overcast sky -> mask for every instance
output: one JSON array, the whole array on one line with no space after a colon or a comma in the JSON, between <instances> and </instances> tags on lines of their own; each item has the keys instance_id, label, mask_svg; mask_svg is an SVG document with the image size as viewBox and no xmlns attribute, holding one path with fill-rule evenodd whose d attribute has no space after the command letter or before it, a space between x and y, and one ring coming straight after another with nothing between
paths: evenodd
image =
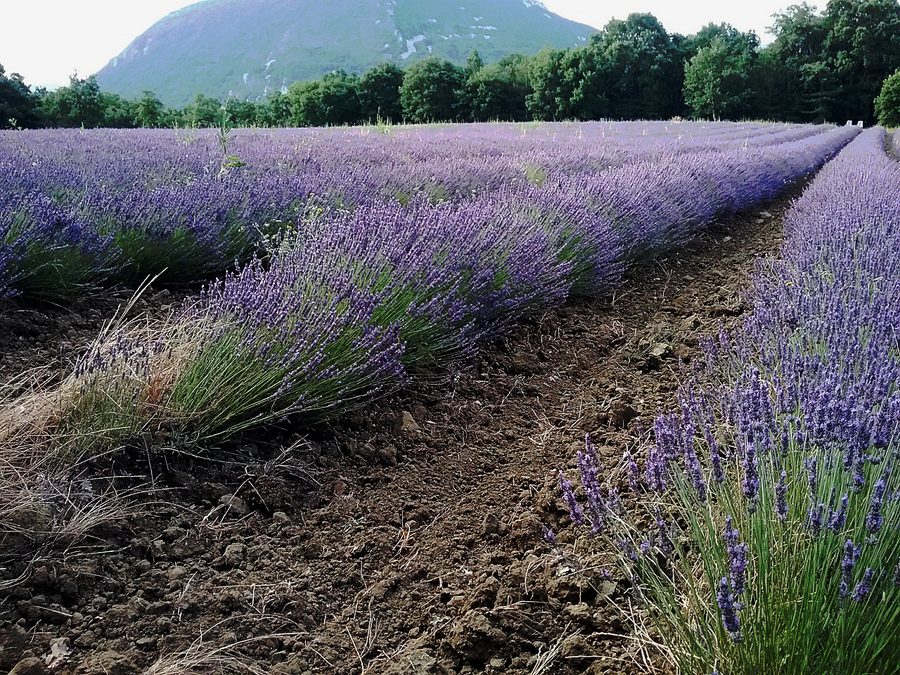
<instances>
[{"instance_id":1,"label":"overcast sky","mask_svg":"<svg viewBox=\"0 0 900 675\"><path fill-rule=\"evenodd\" d=\"M0 13L0 62L8 73L21 73L28 85L52 88L67 83L69 76L76 70L81 78L95 73L134 39L157 21L176 9L194 3L183 0L19 0L4 7ZM754 30L766 44L772 38L764 33L774 12L782 11L797 0L758 0L742 3L707 0L680 2L664 0L543 0L549 10L567 18L601 29L612 18L624 19L631 12L653 13L670 33L691 34L709 22L726 22L743 31Z\"/></svg>"}]
</instances>

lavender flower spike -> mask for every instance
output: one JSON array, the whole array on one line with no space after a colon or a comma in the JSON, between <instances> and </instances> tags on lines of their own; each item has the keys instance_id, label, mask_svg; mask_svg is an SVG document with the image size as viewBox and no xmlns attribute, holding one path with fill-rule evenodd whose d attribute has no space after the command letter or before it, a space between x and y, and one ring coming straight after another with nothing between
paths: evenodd
<instances>
[{"instance_id":1,"label":"lavender flower spike","mask_svg":"<svg viewBox=\"0 0 900 675\"><path fill-rule=\"evenodd\" d=\"M688 439L685 444L683 453L684 459L685 469L695 490L700 501L705 503L707 496L707 487L700 462L694 449L692 439Z\"/></svg>"},{"instance_id":2,"label":"lavender flower spike","mask_svg":"<svg viewBox=\"0 0 900 675\"><path fill-rule=\"evenodd\" d=\"M576 453L581 474L583 487L587 496L587 500L590 516L592 532L596 534L603 530L605 522L605 509L606 505L602 495L599 477L600 466L598 460L595 447L591 441L589 434L585 434L585 451Z\"/></svg>"},{"instance_id":3,"label":"lavender flower spike","mask_svg":"<svg viewBox=\"0 0 900 675\"><path fill-rule=\"evenodd\" d=\"M836 535L845 524L849 503L849 496L846 492L842 497L840 507L831 514L826 527L831 530L832 530Z\"/></svg>"},{"instance_id":4,"label":"lavender flower spike","mask_svg":"<svg viewBox=\"0 0 900 675\"><path fill-rule=\"evenodd\" d=\"M807 470L808 476L808 481L811 494L814 499L818 484L818 476L817 457L810 457L804 461L804 465Z\"/></svg>"},{"instance_id":5,"label":"lavender flower spike","mask_svg":"<svg viewBox=\"0 0 900 675\"><path fill-rule=\"evenodd\" d=\"M641 481L640 470L637 464L629 450L626 450L624 454L624 459L626 463L628 474L629 485L632 491L636 494L640 492L641 488Z\"/></svg>"},{"instance_id":6,"label":"lavender flower spike","mask_svg":"<svg viewBox=\"0 0 900 675\"><path fill-rule=\"evenodd\" d=\"M756 511L759 499L759 495L760 483L758 471L758 460L757 449L754 442L747 443L741 458L744 471L744 477L742 483L743 492L747 500L747 507L749 512L752 513Z\"/></svg>"},{"instance_id":7,"label":"lavender flower spike","mask_svg":"<svg viewBox=\"0 0 900 675\"><path fill-rule=\"evenodd\" d=\"M852 572L856 561L859 557L861 553L861 547L853 544L852 540L848 539L845 543L844 548L844 555L841 562L841 580L839 590L839 599L844 600L848 597L850 584L852 577Z\"/></svg>"},{"instance_id":8,"label":"lavender flower spike","mask_svg":"<svg viewBox=\"0 0 900 675\"><path fill-rule=\"evenodd\" d=\"M775 487L776 502L775 507L776 516L779 521L784 522L787 518L788 509L786 497L787 492L786 479L786 471L782 470L780 474L780 478Z\"/></svg>"},{"instance_id":9,"label":"lavender flower spike","mask_svg":"<svg viewBox=\"0 0 900 675\"><path fill-rule=\"evenodd\" d=\"M810 506L807 512L806 526L814 537L818 537L821 533L823 525L823 518L826 507L824 503L819 503L817 506L814 501L810 501Z\"/></svg>"},{"instance_id":10,"label":"lavender flower spike","mask_svg":"<svg viewBox=\"0 0 900 675\"><path fill-rule=\"evenodd\" d=\"M738 530L732 527L732 520L730 514L726 519L726 527L724 533L729 560L729 578L734 597L739 598L744 592L746 585L746 570L748 563L747 555L750 547L745 543L740 543Z\"/></svg>"},{"instance_id":11,"label":"lavender flower spike","mask_svg":"<svg viewBox=\"0 0 900 675\"><path fill-rule=\"evenodd\" d=\"M851 600L856 603L862 602L868 595L871 591L871 579L874 573L873 568L867 568L864 573L863 577L857 584L855 588Z\"/></svg>"},{"instance_id":12,"label":"lavender flower spike","mask_svg":"<svg viewBox=\"0 0 900 675\"><path fill-rule=\"evenodd\" d=\"M560 472L560 485L563 496L568 508L572 521L578 525L584 524L584 513L583 509L579 504L574 494L572 483Z\"/></svg>"},{"instance_id":13,"label":"lavender flower spike","mask_svg":"<svg viewBox=\"0 0 900 675\"><path fill-rule=\"evenodd\" d=\"M884 518L881 512L889 474L889 470L886 468L884 473L875 484L870 500L870 507L865 519L866 529L870 534L874 534L880 530L883 524Z\"/></svg>"},{"instance_id":14,"label":"lavender flower spike","mask_svg":"<svg viewBox=\"0 0 900 675\"><path fill-rule=\"evenodd\" d=\"M543 526L543 536L544 540L548 542L553 548L558 548L558 543L555 534L549 527Z\"/></svg>"},{"instance_id":15,"label":"lavender flower spike","mask_svg":"<svg viewBox=\"0 0 900 675\"><path fill-rule=\"evenodd\" d=\"M725 628L733 642L738 643L742 642L743 638L740 628L739 618L737 612L739 608L739 604L735 602L727 577L722 577L719 583L719 587L717 593L717 601L722 621Z\"/></svg>"}]
</instances>

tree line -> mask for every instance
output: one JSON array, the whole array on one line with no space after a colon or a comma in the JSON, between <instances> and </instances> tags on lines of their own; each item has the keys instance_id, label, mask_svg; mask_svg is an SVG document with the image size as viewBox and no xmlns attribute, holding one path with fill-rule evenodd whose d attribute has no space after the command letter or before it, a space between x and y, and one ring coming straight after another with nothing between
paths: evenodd
<instances>
[{"instance_id":1,"label":"tree line","mask_svg":"<svg viewBox=\"0 0 900 675\"><path fill-rule=\"evenodd\" d=\"M624 20L612 20L584 46L561 50L546 48L534 55L513 54L487 66L474 50L463 67L433 56L403 68L385 62L359 75L338 70L312 82L298 82L257 102L230 98L222 101L200 94L182 109L168 108L150 90L134 101L100 90L94 77L71 76L69 85L53 91L31 90L17 73L8 77L0 65L0 127L135 127L216 126L224 117L237 126L318 126L368 123L626 119L666 119L678 116L720 120L765 119L793 122L853 121L900 125L900 3L896 0L830 0L822 14L804 2L773 15L773 42L763 48L754 32L742 32L727 24L709 24L690 37L668 33L652 14L631 14Z\"/></svg>"}]
</instances>

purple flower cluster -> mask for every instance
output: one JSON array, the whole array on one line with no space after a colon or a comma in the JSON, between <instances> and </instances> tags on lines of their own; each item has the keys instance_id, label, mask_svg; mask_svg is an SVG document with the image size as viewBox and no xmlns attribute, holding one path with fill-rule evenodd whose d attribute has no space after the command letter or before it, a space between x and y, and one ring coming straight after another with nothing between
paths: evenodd
<instances>
[{"instance_id":1,"label":"purple flower cluster","mask_svg":"<svg viewBox=\"0 0 900 675\"><path fill-rule=\"evenodd\" d=\"M576 496L571 482L560 473L560 487L572 520L577 525L589 524L593 536L606 530L607 521L610 516L619 514L621 507L620 496L615 487L604 486L600 473L604 468L599 462L595 446L586 434L585 439L585 450L577 452L577 460L580 472L582 486L586 497L587 509L587 517Z\"/></svg>"},{"instance_id":2,"label":"purple flower cluster","mask_svg":"<svg viewBox=\"0 0 900 675\"><path fill-rule=\"evenodd\" d=\"M852 582L853 570L855 565L861 554L861 547L853 545L853 541L848 539L844 545L844 554L841 561L841 573L839 587L839 596L842 600L847 598L850 593L849 587Z\"/></svg>"},{"instance_id":3,"label":"purple flower cluster","mask_svg":"<svg viewBox=\"0 0 900 675\"><path fill-rule=\"evenodd\" d=\"M24 294L37 296L58 297L89 288L109 277L115 269L115 251L111 236L102 236L43 194L23 194L6 190L2 164L0 164L0 297Z\"/></svg>"},{"instance_id":4,"label":"purple flower cluster","mask_svg":"<svg viewBox=\"0 0 900 675\"><path fill-rule=\"evenodd\" d=\"M577 525L582 525L584 522L584 511L575 495L572 483L560 472L559 478L561 491L569 512L571 520Z\"/></svg>"},{"instance_id":5,"label":"purple flower cluster","mask_svg":"<svg viewBox=\"0 0 900 675\"><path fill-rule=\"evenodd\" d=\"M722 622L731 640L736 643L741 643L743 639L738 612L740 608L740 604L736 600L728 578L724 576L720 579L716 594L717 604L719 608Z\"/></svg>"},{"instance_id":6,"label":"purple flower cluster","mask_svg":"<svg viewBox=\"0 0 900 675\"><path fill-rule=\"evenodd\" d=\"M786 483L787 475L786 471L782 470L778 481L775 486L775 497L776 495L775 511L777 519L782 522L786 521L788 516L787 491L787 487Z\"/></svg>"},{"instance_id":7,"label":"purple flower cluster","mask_svg":"<svg viewBox=\"0 0 900 675\"><path fill-rule=\"evenodd\" d=\"M870 497L870 502L869 509L865 518L865 526L870 536L874 536L883 527L884 517L882 511L887 483L890 473L889 468L886 467L883 475L875 484Z\"/></svg>"},{"instance_id":8,"label":"purple flower cluster","mask_svg":"<svg viewBox=\"0 0 900 675\"><path fill-rule=\"evenodd\" d=\"M729 514L726 518L726 525L723 535L726 545L728 560L730 585L735 599L739 599L746 589L746 572L748 564L749 545L740 542L740 535L737 529L732 526L732 519Z\"/></svg>"}]
</instances>

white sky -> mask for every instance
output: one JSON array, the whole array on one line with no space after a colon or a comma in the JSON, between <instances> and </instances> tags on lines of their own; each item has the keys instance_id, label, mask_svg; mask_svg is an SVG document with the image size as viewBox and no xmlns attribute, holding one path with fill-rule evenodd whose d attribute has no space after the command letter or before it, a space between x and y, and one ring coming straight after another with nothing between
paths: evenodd
<instances>
[{"instance_id":1,"label":"white sky","mask_svg":"<svg viewBox=\"0 0 900 675\"><path fill-rule=\"evenodd\" d=\"M183 0L19 0L5 3L0 12L0 62L8 73L19 72L30 86L45 86L50 89L68 83L69 76L76 70L81 78L95 73L120 52L135 38L160 19L176 9L194 3ZM728 22L741 31L754 30L766 44L772 38L764 33L773 13L784 10L798 0L760 0L739 3L716 0L681 2L665 0L543 0L550 11L570 19L601 29L611 18L625 19L632 12L654 13L669 33L691 34L707 23Z\"/></svg>"}]
</instances>

